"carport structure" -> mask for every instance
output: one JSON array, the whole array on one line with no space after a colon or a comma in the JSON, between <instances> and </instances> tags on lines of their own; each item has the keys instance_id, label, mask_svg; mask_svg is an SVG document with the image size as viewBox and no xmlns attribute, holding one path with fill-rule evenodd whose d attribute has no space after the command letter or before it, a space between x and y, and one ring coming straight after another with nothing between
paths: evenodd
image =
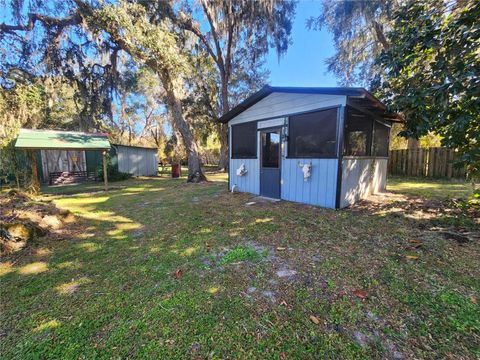
<instances>
[{"instance_id":1,"label":"carport structure","mask_svg":"<svg viewBox=\"0 0 480 360\"><path fill-rule=\"evenodd\" d=\"M39 188L39 182L38 171L35 152L38 150L43 151L57 151L61 152L65 151L68 157L69 152L93 150L102 151L104 182L105 190L108 191L107 164L107 155L111 146L106 133L93 133L47 130L43 130L21 129L14 148L26 151L30 160L32 171L32 184L36 192ZM73 157L73 162L78 164L78 157Z\"/></svg>"}]
</instances>

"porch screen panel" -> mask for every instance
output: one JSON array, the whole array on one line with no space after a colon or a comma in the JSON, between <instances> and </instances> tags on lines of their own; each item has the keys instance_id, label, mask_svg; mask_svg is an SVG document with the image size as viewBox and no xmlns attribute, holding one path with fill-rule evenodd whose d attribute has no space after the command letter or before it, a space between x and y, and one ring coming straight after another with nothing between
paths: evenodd
<instances>
[{"instance_id":1,"label":"porch screen panel","mask_svg":"<svg viewBox=\"0 0 480 360\"><path fill-rule=\"evenodd\" d=\"M245 124L234 125L231 127L232 135L232 159L240 159L257 158L257 123L255 122L243 123Z\"/></svg>"},{"instance_id":2,"label":"porch screen panel","mask_svg":"<svg viewBox=\"0 0 480 360\"><path fill-rule=\"evenodd\" d=\"M302 114L289 117L288 148L288 158L331 158L336 157L337 117L337 108Z\"/></svg>"},{"instance_id":3,"label":"porch screen panel","mask_svg":"<svg viewBox=\"0 0 480 360\"><path fill-rule=\"evenodd\" d=\"M388 157L389 136L390 132L390 128L382 124L375 120L374 129L373 154L375 156L384 157Z\"/></svg>"},{"instance_id":4,"label":"porch screen panel","mask_svg":"<svg viewBox=\"0 0 480 360\"><path fill-rule=\"evenodd\" d=\"M373 120L370 116L350 108L347 108L347 114L345 123L344 142L344 155L347 156L372 156L371 155L373 124Z\"/></svg>"}]
</instances>

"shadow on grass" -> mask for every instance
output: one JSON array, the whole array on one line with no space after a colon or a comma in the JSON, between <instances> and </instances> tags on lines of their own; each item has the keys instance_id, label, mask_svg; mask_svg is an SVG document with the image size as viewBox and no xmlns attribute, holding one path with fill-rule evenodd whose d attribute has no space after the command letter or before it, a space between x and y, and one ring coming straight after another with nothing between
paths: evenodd
<instances>
[{"instance_id":1,"label":"shadow on grass","mask_svg":"<svg viewBox=\"0 0 480 360\"><path fill-rule=\"evenodd\" d=\"M285 353L293 358L315 353L330 357L354 358L391 356L386 345L391 343L407 357L423 357L427 348L436 348L437 354L446 355L451 351L469 356L479 318L467 297L478 287L478 270L471 266L480 256L475 244L459 246L422 230L419 224L427 220L409 216L411 204L402 201L374 204L345 211L335 211L286 202L257 204L246 208L250 194L228 194L225 182L193 185L176 180L153 180L132 181L123 189L101 194L54 198L59 207L70 209L78 218L70 237L59 241L40 239L27 254L4 261L0 292L4 302L1 315L2 357L12 357L33 354L39 357L160 357L181 358L193 354L203 358L214 352L220 356L241 357L247 353L257 357ZM206 270L203 261L212 255L252 241L275 252L271 262L227 264ZM354 331L369 334L375 330L379 335L363 348L354 339ZM279 279L276 270L295 269L298 275L293 280ZM369 296L363 300L351 295L355 289L363 289ZM314 313L323 321L315 325L308 319ZM410 239L421 239L422 247L413 248ZM262 296L247 295L247 290L254 287Z\"/></svg>"}]
</instances>

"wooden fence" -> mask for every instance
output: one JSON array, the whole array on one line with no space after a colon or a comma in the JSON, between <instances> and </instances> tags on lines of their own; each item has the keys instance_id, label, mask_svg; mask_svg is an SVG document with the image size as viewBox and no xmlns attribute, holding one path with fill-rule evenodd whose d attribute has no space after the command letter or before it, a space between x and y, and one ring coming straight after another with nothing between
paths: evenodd
<instances>
[{"instance_id":1,"label":"wooden fence","mask_svg":"<svg viewBox=\"0 0 480 360\"><path fill-rule=\"evenodd\" d=\"M457 155L454 150L441 147L434 147L430 148L407 149L399 150L391 150L389 156L389 164L388 166L389 174L394 175L446 178L465 178L465 169L455 167L453 163L456 159Z\"/></svg>"}]
</instances>

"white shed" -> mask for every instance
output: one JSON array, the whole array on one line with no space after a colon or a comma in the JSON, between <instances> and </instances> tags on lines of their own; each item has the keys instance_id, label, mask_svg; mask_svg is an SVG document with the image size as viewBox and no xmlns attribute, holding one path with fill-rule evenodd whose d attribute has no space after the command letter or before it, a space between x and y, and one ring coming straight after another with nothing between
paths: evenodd
<instances>
[{"instance_id":1,"label":"white shed","mask_svg":"<svg viewBox=\"0 0 480 360\"><path fill-rule=\"evenodd\" d=\"M116 154L118 165L118 169L120 172L129 173L135 176L156 176L158 172L158 151L156 148L152 148L133 146L129 146L112 144L112 147Z\"/></svg>"}]
</instances>

